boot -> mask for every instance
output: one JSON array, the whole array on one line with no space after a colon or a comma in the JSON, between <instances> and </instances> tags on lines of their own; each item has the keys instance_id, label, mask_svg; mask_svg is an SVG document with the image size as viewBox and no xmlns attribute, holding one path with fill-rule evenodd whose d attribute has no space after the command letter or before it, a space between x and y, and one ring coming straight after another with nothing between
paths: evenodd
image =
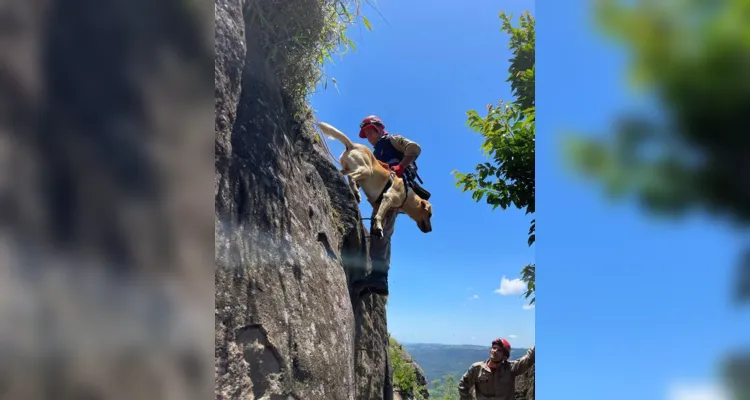
<instances>
[{"instance_id":1,"label":"boot","mask_svg":"<svg viewBox=\"0 0 750 400\"><path fill-rule=\"evenodd\" d=\"M370 274L363 278L354 282L353 287L359 293L367 291L380 295L386 296L389 294L388 287L388 276L387 272L373 271Z\"/></svg>"}]
</instances>

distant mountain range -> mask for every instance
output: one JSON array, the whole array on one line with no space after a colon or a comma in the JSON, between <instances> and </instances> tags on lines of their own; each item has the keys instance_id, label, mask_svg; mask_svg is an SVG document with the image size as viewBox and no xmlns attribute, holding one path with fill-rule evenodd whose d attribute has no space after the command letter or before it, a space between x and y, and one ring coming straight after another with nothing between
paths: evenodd
<instances>
[{"instance_id":1,"label":"distant mountain range","mask_svg":"<svg viewBox=\"0 0 750 400\"><path fill-rule=\"evenodd\" d=\"M446 376L451 375L458 379L464 374L473 363L488 359L490 346L462 345L429 344L413 343L402 343L403 347L423 370L429 382L439 379L444 379ZM528 349L521 348L511 350L511 359L517 359L521 357L526 353Z\"/></svg>"}]
</instances>

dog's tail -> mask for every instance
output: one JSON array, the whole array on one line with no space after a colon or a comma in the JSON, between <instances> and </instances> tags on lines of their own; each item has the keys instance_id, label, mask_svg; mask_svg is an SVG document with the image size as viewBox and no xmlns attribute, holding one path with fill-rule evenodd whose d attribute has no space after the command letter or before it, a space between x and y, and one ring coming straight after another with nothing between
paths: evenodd
<instances>
[{"instance_id":1,"label":"dog's tail","mask_svg":"<svg viewBox=\"0 0 750 400\"><path fill-rule=\"evenodd\" d=\"M350 150L354 148L354 143L342 132L337 129L331 125L323 122L318 122L317 125L324 134L329 137L338 141L342 142L347 150Z\"/></svg>"}]
</instances>

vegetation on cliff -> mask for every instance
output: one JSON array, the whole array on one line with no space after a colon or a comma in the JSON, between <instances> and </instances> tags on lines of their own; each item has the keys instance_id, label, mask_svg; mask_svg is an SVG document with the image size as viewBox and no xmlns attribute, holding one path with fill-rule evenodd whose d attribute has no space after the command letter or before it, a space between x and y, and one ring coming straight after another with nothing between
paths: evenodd
<instances>
[{"instance_id":1,"label":"vegetation on cliff","mask_svg":"<svg viewBox=\"0 0 750 400\"><path fill-rule=\"evenodd\" d=\"M425 400L430 397L427 388L427 382L423 373L409 355L402 345L397 342L394 338L389 336L389 348L388 348L393 374L393 382L394 390L399 392L405 398L416 400Z\"/></svg>"},{"instance_id":2,"label":"vegetation on cliff","mask_svg":"<svg viewBox=\"0 0 750 400\"><path fill-rule=\"evenodd\" d=\"M283 85L285 93L291 98L294 109L298 111L305 110L308 97L320 83L324 88L328 86L329 76L325 73L324 66L327 61L333 63L333 56L345 54L356 47L353 41L346 35L348 29L359 21L368 29L373 28L370 22L361 11L363 4L362 0L322 0L311 2L295 2L272 0L250 2L246 13L252 16L249 25L258 24L260 37L254 39L263 47L266 57L265 62L272 66L276 76ZM299 7L306 7L303 13Z\"/></svg>"}]
</instances>

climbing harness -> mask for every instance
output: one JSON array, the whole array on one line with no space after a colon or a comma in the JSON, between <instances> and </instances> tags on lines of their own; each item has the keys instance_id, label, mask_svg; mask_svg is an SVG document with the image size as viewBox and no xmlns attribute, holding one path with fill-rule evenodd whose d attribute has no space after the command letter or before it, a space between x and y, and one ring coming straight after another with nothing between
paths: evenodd
<instances>
[{"instance_id":1,"label":"climbing harness","mask_svg":"<svg viewBox=\"0 0 750 400\"><path fill-rule=\"evenodd\" d=\"M416 181L418 180L421 184L423 182L417 171L418 169L416 162L414 162L406 168L404 172L404 180L407 186L411 188L421 199L427 200L431 197L431 193L422 187Z\"/></svg>"}]
</instances>

